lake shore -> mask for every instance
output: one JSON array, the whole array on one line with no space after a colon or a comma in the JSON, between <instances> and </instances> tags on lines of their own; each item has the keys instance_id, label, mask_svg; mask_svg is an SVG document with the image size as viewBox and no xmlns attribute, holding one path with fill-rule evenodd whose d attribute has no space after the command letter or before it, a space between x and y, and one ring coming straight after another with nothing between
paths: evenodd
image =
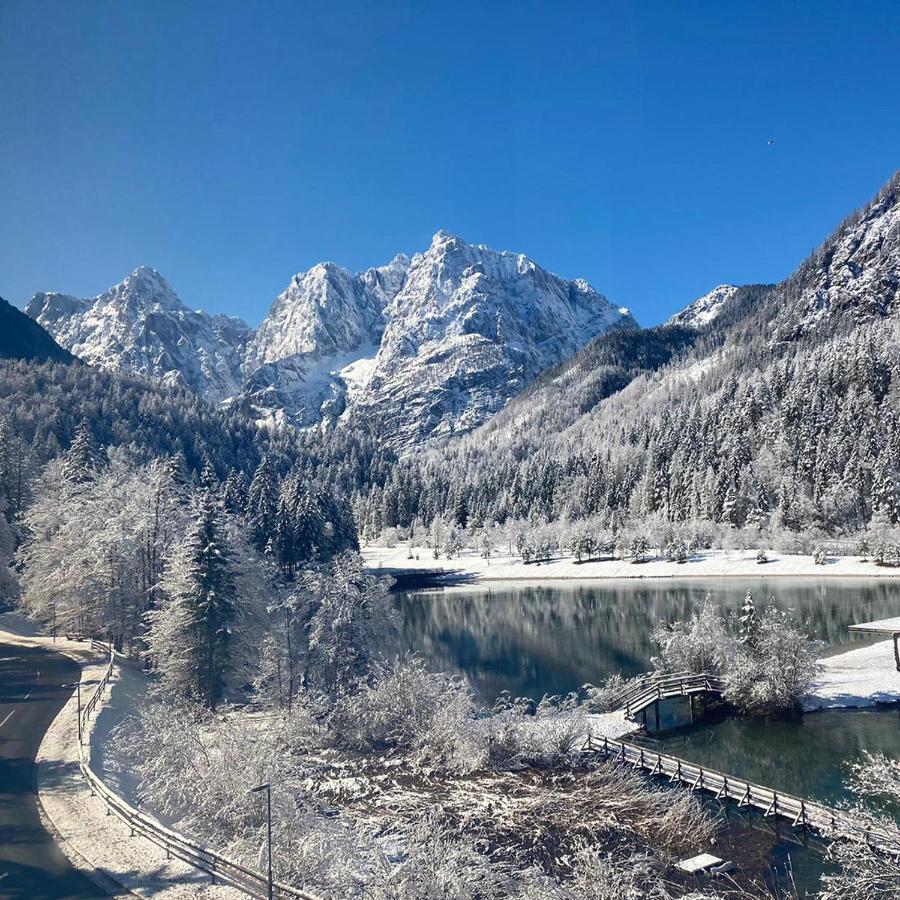
<instances>
[{"instance_id":1,"label":"lake shore","mask_svg":"<svg viewBox=\"0 0 900 900\"><path fill-rule=\"evenodd\" d=\"M573 556L562 554L550 561L526 564L517 554L495 556L488 560L473 550L462 550L458 557L434 559L432 550L400 543L394 548L369 546L362 549L366 565L373 570L416 571L442 571L448 581L526 581L630 579L761 578L811 577L816 578L900 578L900 568L879 566L869 559L852 556L830 557L825 564L816 564L810 554L798 555L767 551L768 563L757 563L756 550L712 550L700 551L683 564L659 558L649 558L642 563L628 559L608 559L578 563Z\"/></svg>"}]
</instances>

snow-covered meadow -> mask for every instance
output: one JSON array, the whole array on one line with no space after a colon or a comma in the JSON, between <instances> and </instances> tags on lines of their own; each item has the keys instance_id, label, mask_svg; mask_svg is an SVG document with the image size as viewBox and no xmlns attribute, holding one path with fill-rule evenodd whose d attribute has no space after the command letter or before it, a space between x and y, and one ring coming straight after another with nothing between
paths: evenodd
<instances>
[{"instance_id":1,"label":"snow-covered meadow","mask_svg":"<svg viewBox=\"0 0 900 900\"><path fill-rule=\"evenodd\" d=\"M362 553L369 569L441 570L451 576L475 579L479 581L496 580L613 579L656 578L790 577L797 576L818 578L831 577L900 578L900 568L876 565L870 557L848 556L828 557L824 563L817 563L812 554L790 554L771 550L765 551L767 562L759 563L757 550L698 550L684 562L677 562L649 554L645 561L616 558L578 562L574 555L561 553L546 561L525 563L519 554L496 553L488 558L472 548L463 548L449 559L443 554L435 560L433 549L413 546L401 541L395 547L365 546Z\"/></svg>"}]
</instances>

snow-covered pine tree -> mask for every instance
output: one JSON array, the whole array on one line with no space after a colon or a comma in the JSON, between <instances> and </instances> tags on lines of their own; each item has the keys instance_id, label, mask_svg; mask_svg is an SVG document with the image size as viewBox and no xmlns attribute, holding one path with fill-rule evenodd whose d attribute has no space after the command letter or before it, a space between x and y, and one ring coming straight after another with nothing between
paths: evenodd
<instances>
[{"instance_id":1,"label":"snow-covered pine tree","mask_svg":"<svg viewBox=\"0 0 900 900\"><path fill-rule=\"evenodd\" d=\"M77 428L72 442L64 457L63 472L66 478L73 483L82 483L95 477L103 466L104 458L87 421L83 420Z\"/></svg>"},{"instance_id":2,"label":"snow-covered pine tree","mask_svg":"<svg viewBox=\"0 0 900 900\"><path fill-rule=\"evenodd\" d=\"M223 502L226 510L233 515L239 515L245 511L247 503L247 486L242 472L232 468L229 472L224 485L223 494Z\"/></svg>"},{"instance_id":3,"label":"snow-covered pine tree","mask_svg":"<svg viewBox=\"0 0 900 900\"><path fill-rule=\"evenodd\" d=\"M232 555L220 516L212 497L207 492L200 492L196 499L192 522L181 546L176 549L163 580L163 587L169 599L149 614L148 653L161 675L163 688L198 701L212 710L221 702L237 666L233 654L233 630L237 617L237 592Z\"/></svg>"},{"instance_id":4,"label":"snow-covered pine tree","mask_svg":"<svg viewBox=\"0 0 900 900\"><path fill-rule=\"evenodd\" d=\"M291 508L294 526L295 553L298 564L309 563L319 555L319 551L323 543L323 521L309 488L305 484L298 480L293 493Z\"/></svg>"},{"instance_id":5,"label":"snow-covered pine tree","mask_svg":"<svg viewBox=\"0 0 900 900\"><path fill-rule=\"evenodd\" d=\"M215 495L218 495L221 485L217 473L209 460L207 459L201 471L200 478L200 484L203 490Z\"/></svg>"},{"instance_id":6,"label":"snow-covered pine tree","mask_svg":"<svg viewBox=\"0 0 900 900\"><path fill-rule=\"evenodd\" d=\"M295 536L295 527L289 499L283 493L278 502L273 533L271 540L272 553L284 577L288 580L292 580L295 573L297 558Z\"/></svg>"},{"instance_id":7,"label":"snow-covered pine tree","mask_svg":"<svg viewBox=\"0 0 900 900\"><path fill-rule=\"evenodd\" d=\"M248 493L246 513L250 529L251 542L260 552L264 552L271 538L273 538L278 502L278 494L276 478L273 465L269 455L264 455L252 479Z\"/></svg>"},{"instance_id":8,"label":"snow-covered pine tree","mask_svg":"<svg viewBox=\"0 0 900 900\"><path fill-rule=\"evenodd\" d=\"M740 623L739 638L741 644L750 648L754 646L759 630L759 622L751 591L747 590L739 619Z\"/></svg>"},{"instance_id":9,"label":"snow-covered pine tree","mask_svg":"<svg viewBox=\"0 0 900 900\"><path fill-rule=\"evenodd\" d=\"M900 518L900 492L895 471L886 457L887 453L882 453L876 461L873 472L872 491L872 507L873 513L872 522L878 524L896 524Z\"/></svg>"}]
</instances>

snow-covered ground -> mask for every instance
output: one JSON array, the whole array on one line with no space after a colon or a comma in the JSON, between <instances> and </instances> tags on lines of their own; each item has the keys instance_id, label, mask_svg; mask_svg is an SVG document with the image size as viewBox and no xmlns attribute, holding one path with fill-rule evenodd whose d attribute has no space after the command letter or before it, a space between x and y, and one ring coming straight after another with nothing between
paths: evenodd
<instances>
[{"instance_id":1,"label":"snow-covered ground","mask_svg":"<svg viewBox=\"0 0 900 900\"><path fill-rule=\"evenodd\" d=\"M519 555L499 555L486 560L475 550L464 549L459 557L434 559L432 549L412 547L412 560L408 543L400 543L394 548L367 546L362 551L367 565L373 569L434 569L482 580L520 580L658 578L731 577L750 578L796 576L814 577L855 576L886 578L900 578L900 568L877 566L872 561L850 556L831 558L823 565L815 564L811 555L794 555L768 551L768 563L757 564L756 550L717 550L701 551L685 563L670 562L663 559L651 559L642 563L618 559L577 563L573 556L565 555L548 562L524 564Z\"/></svg>"},{"instance_id":2,"label":"snow-covered ground","mask_svg":"<svg viewBox=\"0 0 900 900\"><path fill-rule=\"evenodd\" d=\"M107 815L101 799L92 796L78 768L76 699L73 695L47 730L37 756L37 782L42 818L64 853L76 867L121 886L136 896L165 900L196 898L212 900L235 900L246 895L234 889L210 884L209 877L179 860L166 860L164 850L140 837L131 837L129 828L114 815ZM42 637L28 620L14 613L0 614L0 635L5 642L47 647L70 656L82 665L81 684L86 699L105 670L105 659L92 652L86 643ZM124 677L119 673L113 681L109 701L91 723L93 738L101 745L113 727L129 712L140 688L126 671ZM92 766L115 789L133 793L135 784L117 774L102 750L91 745Z\"/></svg>"},{"instance_id":3,"label":"snow-covered ground","mask_svg":"<svg viewBox=\"0 0 900 900\"><path fill-rule=\"evenodd\" d=\"M878 702L891 703L900 702L900 673L896 669L892 639L853 650L821 660L823 670L805 704L807 710L873 706Z\"/></svg>"}]
</instances>

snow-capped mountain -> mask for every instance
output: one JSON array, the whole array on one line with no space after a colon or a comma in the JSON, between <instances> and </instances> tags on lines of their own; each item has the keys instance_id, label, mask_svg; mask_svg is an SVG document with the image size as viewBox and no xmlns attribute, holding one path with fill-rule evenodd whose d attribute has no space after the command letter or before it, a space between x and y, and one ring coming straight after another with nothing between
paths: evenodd
<instances>
[{"instance_id":1,"label":"snow-capped mountain","mask_svg":"<svg viewBox=\"0 0 900 900\"><path fill-rule=\"evenodd\" d=\"M305 426L361 416L399 450L470 429L487 419L543 370L569 357L590 339L613 328L637 328L628 310L615 307L583 280L568 281L550 273L525 256L471 244L439 231L426 251L409 258L400 253L388 265L353 274L332 262L321 263L293 278L255 333L238 320L188 310L159 273L144 267L92 301L59 294L36 294L25 310L69 350L91 363L183 385L214 400L239 402L259 420Z\"/></svg>"},{"instance_id":2,"label":"snow-capped mountain","mask_svg":"<svg viewBox=\"0 0 900 900\"><path fill-rule=\"evenodd\" d=\"M670 318L665 324L699 329L709 324L718 316L727 302L732 298L739 288L734 285L722 284L693 302Z\"/></svg>"},{"instance_id":3,"label":"snow-capped mountain","mask_svg":"<svg viewBox=\"0 0 900 900\"><path fill-rule=\"evenodd\" d=\"M359 374L367 372L367 363L376 354L384 331L386 306L402 286L410 260L400 253L386 266L370 269L354 275L334 263L321 263L293 278L288 288L275 299L268 314L248 346L244 362L245 384L242 396L262 414L303 426L315 424L323 418L334 419L345 411L349 395L357 385Z\"/></svg>"},{"instance_id":4,"label":"snow-capped mountain","mask_svg":"<svg viewBox=\"0 0 900 900\"><path fill-rule=\"evenodd\" d=\"M567 281L543 269L524 255L495 251L483 245L472 245L440 230L426 251L412 258L403 285L385 309L386 328L365 386L355 404L358 414L381 419L388 439L397 447L405 448L474 428L498 410L543 370L567 358L593 337L616 327L637 328L628 310L614 307L584 280Z\"/></svg>"},{"instance_id":5,"label":"snow-capped mountain","mask_svg":"<svg viewBox=\"0 0 900 900\"><path fill-rule=\"evenodd\" d=\"M791 301L783 305L778 320L780 336L820 327L845 319L858 323L900 313L900 172L897 172L866 207L847 218L839 227L784 285L783 291Z\"/></svg>"},{"instance_id":6,"label":"snow-capped mountain","mask_svg":"<svg viewBox=\"0 0 900 900\"><path fill-rule=\"evenodd\" d=\"M213 316L190 310L181 302L166 280L154 269L140 267L120 283L93 299L81 299L60 293L37 293L24 310L48 331L65 348L87 362L109 370L122 371L159 379L167 384L183 386L217 401L236 395L240 384L240 367L251 330L241 320L223 315Z\"/></svg>"}]
</instances>

